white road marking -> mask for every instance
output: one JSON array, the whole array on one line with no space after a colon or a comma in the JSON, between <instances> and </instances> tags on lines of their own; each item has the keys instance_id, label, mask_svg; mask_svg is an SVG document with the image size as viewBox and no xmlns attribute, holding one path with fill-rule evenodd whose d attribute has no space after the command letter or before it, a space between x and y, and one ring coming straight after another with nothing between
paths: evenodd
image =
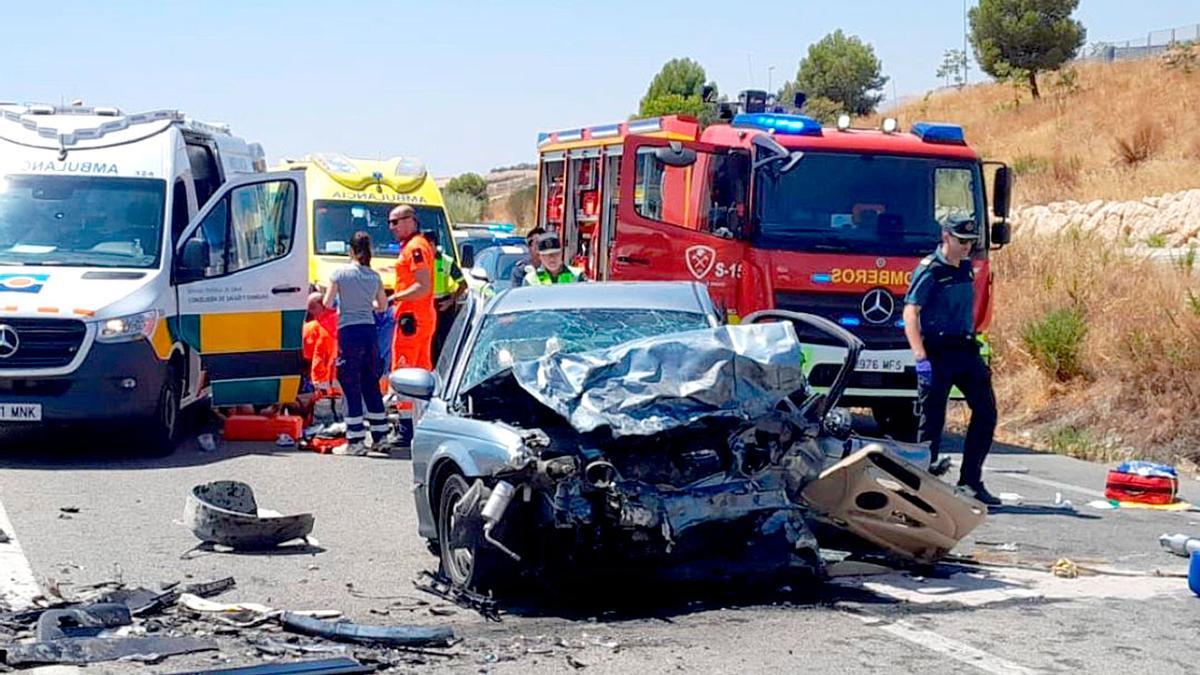
<instances>
[{"instance_id":1,"label":"white road marking","mask_svg":"<svg viewBox=\"0 0 1200 675\"><path fill-rule=\"evenodd\" d=\"M9 538L8 542L0 544L0 605L4 605L13 610L25 609L32 606L34 598L42 594L33 572L16 536L13 526L1 502L0 504L0 528Z\"/></svg>"},{"instance_id":2,"label":"white road marking","mask_svg":"<svg viewBox=\"0 0 1200 675\"><path fill-rule=\"evenodd\" d=\"M1014 480L1023 481L1028 483L1070 491L1085 495L1102 499L1106 499L1105 494L1101 491L1048 479L1040 478L1024 474L1011 473L1000 471L1003 475Z\"/></svg>"},{"instance_id":3,"label":"white road marking","mask_svg":"<svg viewBox=\"0 0 1200 675\"><path fill-rule=\"evenodd\" d=\"M890 622L873 615L858 616L868 625L876 626L886 633L980 670L995 675L1034 675L1040 671L1023 666L935 632L917 627L903 620Z\"/></svg>"},{"instance_id":4,"label":"white road marking","mask_svg":"<svg viewBox=\"0 0 1200 675\"><path fill-rule=\"evenodd\" d=\"M1134 583L1128 576L1083 576L1073 579L1059 578L1047 572L1012 568L985 568L975 571L957 573L945 578L917 578L905 573L897 573L867 577L846 577L833 580L832 584L865 589L880 595L916 605L947 603L974 608L1017 600L1048 600L1079 601L1105 599L1143 601L1170 595L1186 596L1188 592L1185 580L1173 577L1137 577Z\"/></svg>"}]
</instances>

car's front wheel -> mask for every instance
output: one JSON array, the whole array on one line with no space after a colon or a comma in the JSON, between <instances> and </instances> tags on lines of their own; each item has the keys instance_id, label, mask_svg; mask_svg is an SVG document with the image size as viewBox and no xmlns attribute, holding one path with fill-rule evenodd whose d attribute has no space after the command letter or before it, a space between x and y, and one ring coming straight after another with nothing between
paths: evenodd
<instances>
[{"instance_id":1,"label":"car's front wheel","mask_svg":"<svg viewBox=\"0 0 1200 675\"><path fill-rule=\"evenodd\" d=\"M455 473L446 478L442 485L438 505L438 536L442 571L454 585L481 591L489 590L498 571L497 560L483 538L482 527L483 522L478 508L472 508L466 513L460 513L458 507L471 488L462 475Z\"/></svg>"}]
</instances>

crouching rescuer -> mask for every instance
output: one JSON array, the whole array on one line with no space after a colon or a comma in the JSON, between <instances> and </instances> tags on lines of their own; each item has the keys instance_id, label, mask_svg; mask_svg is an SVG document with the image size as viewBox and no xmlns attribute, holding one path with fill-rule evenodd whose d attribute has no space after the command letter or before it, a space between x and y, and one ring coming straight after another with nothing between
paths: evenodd
<instances>
[{"instance_id":1,"label":"crouching rescuer","mask_svg":"<svg viewBox=\"0 0 1200 675\"><path fill-rule=\"evenodd\" d=\"M979 228L975 220L958 220L943 226L940 248L919 263L906 296L903 316L906 336L915 359L920 420L919 441L930 445L932 466L937 466L949 394L952 387L957 386L964 396L971 411L958 483L963 492L988 505L997 505L1001 502L985 489L982 478L982 468L993 441L997 413L989 366L983 360L974 330L974 272L970 254L979 237Z\"/></svg>"}]
</instances>

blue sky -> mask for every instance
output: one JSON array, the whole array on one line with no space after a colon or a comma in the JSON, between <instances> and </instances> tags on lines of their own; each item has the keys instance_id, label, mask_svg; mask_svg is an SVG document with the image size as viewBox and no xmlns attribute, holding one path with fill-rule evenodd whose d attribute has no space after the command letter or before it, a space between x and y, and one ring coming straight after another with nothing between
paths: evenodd
<instances>
[{"instance_id":1,"label":"blue sky","mask_svg":"<svg viewBox=\"0 0 1200 675\"><path fill-rule=\"evenodd\" d=\"M768 84L769 68L773 87L792 77L809 44L838 27L873 44L889 77L887 96L920 94L939 84L934 75L944 50L962 45L962 0L884 0L715 2L657 0L457 2L138 2L81 2L69 1L7 3L0 29L0 100L55 102L80 98L94 105L118 105L128 110L175 107L201 119L230 122L237 134L263 142L271 159L317 151L336 151L363 156L417 155L439 176L534 160L536 132L621 120L633 112L649 81L667 59L681 55L697 59L725 93ZM1193 0L1083 0L1077 15L1089 30L1088 42L1144 36L1149 30L1200 23L1200 4Z\"/></svg>"}]
</instances>

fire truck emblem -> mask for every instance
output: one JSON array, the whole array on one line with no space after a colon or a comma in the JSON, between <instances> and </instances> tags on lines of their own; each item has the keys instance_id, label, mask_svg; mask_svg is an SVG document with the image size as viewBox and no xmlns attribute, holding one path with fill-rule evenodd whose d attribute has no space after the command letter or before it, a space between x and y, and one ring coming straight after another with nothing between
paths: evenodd
<instances>
[{"instance_id":1,"label":"fire truck emblem","mask_svg":"<svg viewBox=\"0 0 1200 675\"><path fill-rule=\"evenodd\" d=\"M861 311L863 316L869 323L877 325L884 323L890 320L895 310L895 299L889 291L881 288L877 288L870 291L865 295L861 303Z\"/></svg>"},{"instance_id":2,"label":"fire truck emblem","mask_svg":"<svg viewBox=\"0 0 1200 675\"><path fill-rule=\"evenodd\" d=\"M705 245L694 245L685 250L685 260L687 268L697 280L703 280L713 269L716 263L716 251L712 247Z\"/></svg>"}]
</instances>

